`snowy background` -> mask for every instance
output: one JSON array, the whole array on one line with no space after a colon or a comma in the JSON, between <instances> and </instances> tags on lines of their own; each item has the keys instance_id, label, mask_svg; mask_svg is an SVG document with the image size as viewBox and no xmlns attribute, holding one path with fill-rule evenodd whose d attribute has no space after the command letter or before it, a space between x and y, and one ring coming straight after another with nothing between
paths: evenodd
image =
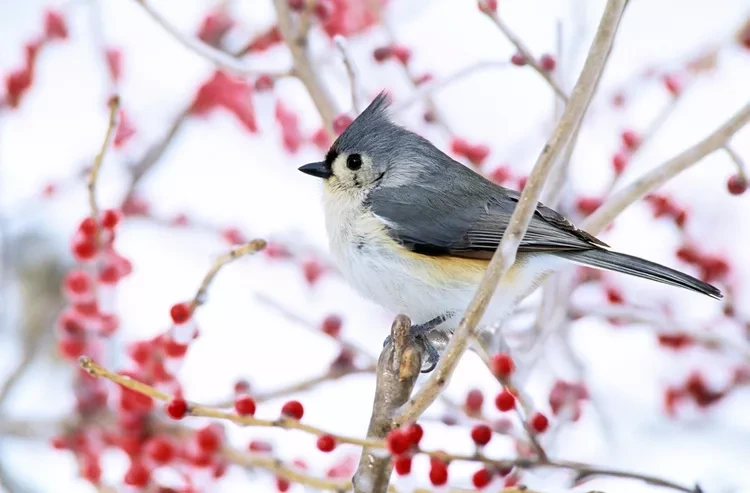
<instances>
[{"instance_id":1,"label":"snowy background","mask_svg":"<svg viewBox=\"0 0 750 493\"><path fill-rule=\"evenodd\" d=\"M71 38L44 49L32 88L16 109L0 108L0 203L4 264L0 302L0 382L22 356L20 328L23 324L14 247L27 232L41 233L46 252L70 265L69 238L89 209L84 181L73 178L96 154L106 125L109 85L101 45L118 47L124 55L119 94L137 133L125 147L107 155L100 181L99 202L104 208L118 205L128 177L125 166L159 138L215 67L176 42L132 0L56 2L0 0L0 73L7 74L23 62L23 44L40 29L45 8L61 8L69 24ZM699 369L713 387L724 388L742 359L738 354L691 348L678 352L660 348L650 325L613 325L588 316L571 324L570 342L592 396L577 423L563 423L542 440L552 456L658 475L714 493L750 491L750 389L741 387L708 409L684 404L674 418L664 413L664 389ZM750 52L734 42L734 34L750 13L747 0L632 0L625 14L612 55L580 137L562 207L575 218L575 197L603 195L612 179L611 157L619 148L620 131L629 128L644 134L671 98L658 77L644 78L648 69L680 73L687 59L720 45L716 68L691 84L662 128L632 160L617 186L623 185L710 133L750 98ZM171 218L183 213L192 220L295 246L301 257L328 258L319 182L296 171L297 166L320 158L322 151L308 143L293 155L283 149L273 109L278 97L298 114L303 136L320 129L320 119L301 82L285 78L271 91L252 96L260 131L252 135L227 111L189 120L140 190L155 217ZM233 381L245 377L260 394L325 371L339 352L338 344L285 316L258 297L259 293L315 325L332 313L344 318L344 339L357 342L376 358L394 315L357 296L336 273L327 273L312 287L305 282L299 262L274 261L257 254L221 271L197 317L202 336L192 344L178 376L188 398L200 402L217 402L231 396ZM412 49L411 70L440 79L482 61L498 62L459 80L435 94L435 101L454 134L492 148L482 172L507 164L518 177L528 173L554 123L554 98L547 84L530 69L504 64L515 50L470 0L392 0L385 13L398 42ZM133 262L134 273L119 283L116 302L122 326L108 349L108 367L121 368L129 364L123 347L130 341L157 335L170 325L169 306L191 297L215 258L230 246L219 235L194 227L172 228L148 219L126 219L117 236L118 250ZM750 194L731 196L725 183L736 167L724 152L716 152L662 189L690 212L686 236L730 260L738 320L750 320ZM536 54L557 53L557 22L562 22L563 57L557 62L563 88L571 90L605 2L590 0L500 0L500 15ZM0 409L0 419L54 420L73 413L72 365L55 357L52 339ZM0 436L0 465L31 491L95 491L79 474L73 456L36 441ZM341 434L364 437L372 403L374 376L353 375L295 396L305 404L305 421ZM729 323L714 323L723 305L693 294L622 276L609 276L607 282L621 290L629 306L669 307L681 330L715 330L747 348L746 334ZM652 219L651 209L642 202L631 207L602 238L616 249L688 270L674 255L683 237L670 221ZM403 101L413 90L397 63L374 64L371 51L387 40L377 27L348 41L367 98L386 88ZM250 439L269 439L282 459L303 457L317 473L358 450L342 445L330 456L317 450L312 436L278 430L228 427L230 441L243 450ZM559 378L575 380L582 375L558 342L552 340L525 385L538 408L546 412L549 387ZM350 111L349 81L331 41L315 28L310 35L314 56L341 113ZM470 387L486 391L485 414L494 418L501 415L490 403L498 385L475 356L466 355L446 393L460 403ZM237 48L250 36L275 23L270 0L230 1L237 25L225 42ZM182 32L192 35L212 4L199 0L159 1L153 5ZM468 453L474 449L467 428L426 420L424 446ZM210 491L276 491L271 475L233 470ZM423 104L419 101L396 118L448 150L451 142L437 127L422 123ZM534 470L521 475L522 482L545 493L569 490L568 474ZM639 482L601 478L577 487L577 491L657 491ZM123 452L112 451L103 455L104 482L118 489L128 462ZM249 59L258 68L284 69L290 62L286 48L278 47ZM474 466L451 466L452 485L469 488ZM585 287L572 298L583 307L603 302L602 291ZM750 161L750 127L731 141L738 154ZM511 440L494 440L486 452L505 458L514 454ZM261 404L257 416L275 417L285 398ZM66 183L55 196L43 200L40 193L48 183ZM624 91L625 108L613 109L612 96ZM445 413L438 403L426 415L438 419ZM424 457L414 467L426 471Z\"/></svg>"}]
</instances>

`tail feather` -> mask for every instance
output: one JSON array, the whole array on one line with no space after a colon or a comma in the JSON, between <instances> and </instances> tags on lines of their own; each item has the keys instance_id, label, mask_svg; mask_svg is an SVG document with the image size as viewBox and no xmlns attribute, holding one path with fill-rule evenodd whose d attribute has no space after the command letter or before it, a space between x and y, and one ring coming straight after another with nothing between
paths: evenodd
<instances>
[{"instance_id":1,"label":"tail feather","mask_svg":"<svg viewBox=\"0 0 750 493\"><path fill-rule=\"evenodd\" d=\"M683 288L709 296L720 300L723 296L720 290L713 286L689 275L659 264L640 258L625 254L602 249L590 249L592 250L555 252L555 255L583 265L619 272Z\"/></svg>"}]
</instances>

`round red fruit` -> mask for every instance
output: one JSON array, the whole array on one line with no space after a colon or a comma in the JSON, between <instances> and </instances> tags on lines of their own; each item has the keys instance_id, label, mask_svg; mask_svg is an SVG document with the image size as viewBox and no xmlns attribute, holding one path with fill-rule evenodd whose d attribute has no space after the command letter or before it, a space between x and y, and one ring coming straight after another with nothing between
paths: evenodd
<instances>
[{"instance_id":1,"label":"round red fruit","mask_svg":"<svg viewBox=\"0 0 750 493\"><path fill-rule=\"evenodd\" d=\"M336 441L334 437L330 435L323 435L317 438L317 448L323 452L327 453L333 451L336 446Z\"/></svg>"},{"instance_id":2,"label":"round red fruit","mask_svg":"<svg viewBox=\"0 0 750 493\"><path fill-rule=\"evenodd\" d=\"M492 437L492 429L488 426L484 424L480 424L473 427L471 431L471 436L476 445L481 446L487 445Z\"/></svg>"},{"instance_id":3,"label":"round red fruit","mask_svg":"<svg viewBox=\"0 0 750 493\"><path fill-rule=\"evenodd\" d=\"M513 394L507 390L504 390L497 395L495 400L495 404L498 410L505 412L512 410L515 406L515 398Z\"/></svg>"},{"instance_id":4,"label":"round red fruit","mask_svg":"<svg viewBox=\"0 0 750 493\"><path fill-rule=\"evenodd\" d=\"M237 413L243 416L253 416L256 411L256 402L251 396L247 395L239 395L235 400L234 406Z\"/></svg>"},{"instance_id":5,"label":"round red fruit","mask_svg":"<svg viewBox=\"0 0 750 493\"><path fill-rule=\"evenodd\" d=\"M281 410L282 414L293 419L297 420L301 420L304 414L304 407L299 401L293 400L287 402L283 405Z\"/></svg>"}]
</instances>

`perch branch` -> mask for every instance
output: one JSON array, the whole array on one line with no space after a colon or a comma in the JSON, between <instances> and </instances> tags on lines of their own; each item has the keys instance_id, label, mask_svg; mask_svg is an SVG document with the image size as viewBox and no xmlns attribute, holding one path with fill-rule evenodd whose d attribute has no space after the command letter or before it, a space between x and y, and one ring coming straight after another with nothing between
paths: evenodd
<instances>
[{"instance_id":1,"label":"perch branch","mask_svg":"<svg viewBox=\"0 0 750 493\"><path fill-rule=\"evenodd\" d=\"M627 187L614 194L600 207L582 223L581 228L593 234L597 234L617 216L629 206L650 192L661 186L684 170L697 163L705 157L725 145L734 134L750 121L750 101L743 108L736 113L725 123L704 139L647 173Z\"/></svg>"},{"instance_id":2,"label":"perch branch","mask_svg":"<svg viewBox=\"0 0 750 493\"><path fill-rule=\"evenodd\" d=\"M625 4L625 0L609 0L580 76L574 88L569 102L553 134L543 150L531 174L512 216L501 243L494 255L475 295L440 361L426 383L412 399L397 420L400 425L414 420L423 413L442 391L456 367L495 291L499 282L515 260L517 249L535 210L545 182L559 153L567 145L590 103L594 89L605 65Z\"/></svg>"},{"instance_id":3,"label":"perch branch","mask_svg":"<svg viewBox=\"0 0 750 493\"><path fill-rule=\"evenodd\" d=\"M378 361L376 387L372 412L367 437L383 440L394 427L393 418L398 409L408 401L419 375L422 362L421 350L409 333L411 324L409 318L404 315L398 315L391 326L391 343L384 347ZM383 493L387 491L392 469L391 458L379 451L364 448L353 481L356 493Z\"/></svg>"}]
</instances>

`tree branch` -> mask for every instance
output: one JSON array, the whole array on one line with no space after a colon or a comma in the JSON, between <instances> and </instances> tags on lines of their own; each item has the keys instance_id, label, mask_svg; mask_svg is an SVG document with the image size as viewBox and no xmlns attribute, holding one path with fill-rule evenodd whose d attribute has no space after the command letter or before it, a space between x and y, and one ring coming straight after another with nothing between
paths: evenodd
<instances>
[{"instance_id":1,"label":"tree branch","mask_svg":"<svg viewBox=\"0 0 750 493\"><path fill-rule=\"evenodd\" d=\"M99 209L96 197L96 186L100 170L104 160L105 155L114 135L118 122L118 115L120 104L119 96L113 95L109 101L109 113L108 124L104 139L99 152L96 156L93 164L87 178L87 184L89 204L92 219L95 225L95 239L98 247L101 241L99 223L100 219Z\"/></svg>"},{"instance_id":2,"label":"tree branch","mask_svg":"<svg viewBox=\"0 0 750 493\"><path fill-rule=\"evenodd\" d=\"M558 155L568 143L590 103L594 89L606 63L626 0L609 0L580 76L574 88L569 102L553 134L544 148L532 172L515 209L501 243L492 259L473 299L436 368L420 391L414 396L396 421L400 425L415 420L439 395L458 364L459 359L464 352L501 279L514 263L517 249L535 210L545 182Z\"/></svg>"},{"instance_id":3,"label":"tree branch","mask_svg":"<svg viewBox=\"0 0 750 493\"><path fill-rule=\"evenodd\" d=\"M734 134L750 121L750 101L720 127L704 139L647 173L627 187L614 194L600 207L582 223L581 228L592 234L596 234L603 230L612 220L629 206L650 192L663 185L669 180L718 149L722 148Z\"/></svg>"},{"instance_id":4,"label":"tree branch","mask_svg":"<svg viewBox=\"0 0 750 493\"><path fill-rule=\"evenodd\" d=\"M406 315L398 315L393 323L391 330L391 343L383 348L377 366L377 380L372 413L367 435L371 439L384 439L394 427L393 416L408 400L419 376L422 360L421 350L409 334L411 323ZM364 447L360 460L358 469L353 478L355 493L385 493L388 488L392 468L391 457Z\"/></svg>"}]
</instances>

